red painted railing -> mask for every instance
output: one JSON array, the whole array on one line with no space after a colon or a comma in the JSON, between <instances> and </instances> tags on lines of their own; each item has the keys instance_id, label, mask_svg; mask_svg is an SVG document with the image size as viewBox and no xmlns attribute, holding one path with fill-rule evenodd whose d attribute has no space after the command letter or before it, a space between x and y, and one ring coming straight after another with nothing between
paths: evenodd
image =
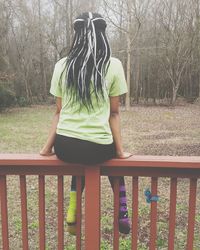
<instances>
[{"instance_id":1,"label":"red painted railing","mask_svg":"<svg viewBox=\"0 0 200 250\"><path fill-rule=\"evenodd\" d=\"M188 220L187 241L186 248L189 250L193 249L195 219L196 201L197 180L200 176L200 157L181 157L159 156L135 156L124 160L114 159L105 163L101 166L86 166L67 164L60 161L54 156L50 157L43 157L38 155L0 154L0 194L1 220L2 236L1 249L5 250L9 250L8 210L7 201L7 185L6 180L8 175L18 175L20 182L21 206L22 234L22 245L24 250L29 249L28 234L27 203L27 190L26 175L38 175L39 195L39 249L45 250L45 175L57 175L58 203L58 245L57 249L61 250L64 249L64 241L63 190L63 177L66 175L77 175L77 225L76 250L84 249L81 244L81 176L85 176L86 189L85 192L85 233L84 250L100 250L100 176L132 176L132 201L132 249L136 250L138 241L138 183L139 177L144 176L151 177L151 189L152 195L157 195L158 177L171 177L170 190L170 201L168 239L168 249L173 250L174 246L176 219L177 183L177 178L189 178L190 182ZM119 249L118 214L119 194L119 184L116 177L114 188L114 205L113 250ZM156 245L157 235L157 202L151 202L150 230L149 249L153 250L157 249Z\"/></svg>"}]
</instances>

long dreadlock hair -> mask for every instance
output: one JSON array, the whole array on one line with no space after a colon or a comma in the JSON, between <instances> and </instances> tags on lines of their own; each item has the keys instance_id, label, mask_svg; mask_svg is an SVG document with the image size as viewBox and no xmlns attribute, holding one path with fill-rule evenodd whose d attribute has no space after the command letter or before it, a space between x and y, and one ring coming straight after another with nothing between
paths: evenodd
<instances>
[{"instance_id":1,"label":"long dreadlock hair","mask_svg":"<svg viewBox=\"0 0 200 250\"><path fill-rule=\"evenodd\" d=\"M74 103L80 103L80 108L84 106L89 110L93 109L93 105L91 97L93 91L95 95L98 103L102 96L104 99L105 76L110 62L111 50L106 36L105 31L107 25L105 20L100 14L88 12L85 12L76 18L74 22L74 28L75 32L74 37L71 48L68 54L66 62L66 76L65 81L68 94L69 92L70 100Z\"/></svg>"}]
</instances>

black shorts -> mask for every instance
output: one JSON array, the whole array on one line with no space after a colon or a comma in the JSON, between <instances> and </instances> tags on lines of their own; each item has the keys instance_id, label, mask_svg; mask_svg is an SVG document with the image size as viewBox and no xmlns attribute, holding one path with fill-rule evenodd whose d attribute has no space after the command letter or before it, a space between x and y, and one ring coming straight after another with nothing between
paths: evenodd
<instances>
[{"instance_id":1,"label":"black shorts","mask_svg":"<svg viewBox=\"0 0 200 250\"><path fill-rule=\"evenodd\" d=\"M116 156L116 152L114 143L106 145L104 144L99 144L92 142L79 139L65 136L57 134L56 137L54 145L55 154L56 154L58 158L66 162L74 163L89 164L97 164L113 158Z\"/></svg>"}]
</instances>

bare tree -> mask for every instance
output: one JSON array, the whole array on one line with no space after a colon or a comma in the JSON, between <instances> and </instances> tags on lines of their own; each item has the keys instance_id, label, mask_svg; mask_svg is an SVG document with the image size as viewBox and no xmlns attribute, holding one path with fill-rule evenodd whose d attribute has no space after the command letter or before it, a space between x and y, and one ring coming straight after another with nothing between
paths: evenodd
<instances>
[{"instance_id":1,"label":"bare tree","mask_svg":"<svg viewBox=\"0 0 200 250\"><path fill-rule=\"evenodd\" d=\"M125 106L128 111L130 108L131 79L131 71L134 59L132 51L134 50L136 39L137 39L144 20L148 10L148 8L151 2L150 0L146 1L140 1L136 0L132 1L131 0L121 1L114 1L114 7L111 2L107 0L104 0L104 9L107 15L106 15L111 24L117 29L120 34L124 34L126 38L126 45L124 46L124 40L123 42L123 46L126 52L126 70L127 82L129 93L126 95ZM137 75L135 85L136 95L136 99L138 99L139 87L139 70L140 72L139 63L138 59L137 71ZM123 19L123 24L121 23Z\"/></svg>"},{"instance_id":2,"label":"bare tree","mask_svg":"<svg viewBox=\"0 0 200 250\"><path fill-rule=\"evenodd\" d=\"M184 71L191 58L191 54L193 49L194 33L190 32L192 27L192 20L186 17L190 15L187 12L188 9L186 8L187 2L185 1L175 0L177 1L169 1L168 5L166 2L162 5L162 12L160 12L160 24L163 31L162 33L161 40L165 48L165 56L163 57L161 62L166 71L167 74L172 84L172 89L171 104L174 105L176 100L177 95L181 82L181 78Z\"/></svg>"},{"instance_id":3,"label":"bare tree","mask_svg":"<svg viewBox=\"0 0 200 250\"><path fill-rule=\"evenodd\" d=\"M24 98L29 102L44 100L48 97L48 91L55 62L67 54L71 45L73 34L73 19L82 12L87 11L99 12L106 17L108 24L108 34L114 56L118 57L123 63L126 69L126 75L129 93L122 99L128 110L132 103L149 102L157 103L167 101L174 105L177 96L194 99L200 95L200 0L103 0L99 2L92 0L88 1L84 0L0 0L0 85L7 75L18 97Z\"/></svg>"}]
</instances>

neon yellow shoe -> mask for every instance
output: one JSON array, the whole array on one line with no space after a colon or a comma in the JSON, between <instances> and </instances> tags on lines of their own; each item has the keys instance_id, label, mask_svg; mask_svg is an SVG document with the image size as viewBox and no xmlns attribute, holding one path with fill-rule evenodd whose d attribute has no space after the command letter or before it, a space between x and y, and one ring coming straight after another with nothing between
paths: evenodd
<instances>
[{"instance_id":1,"label":"neon yellow shoe","mask_svg":"<svg viewBox=\"0 0 200 250\"><path fill-rule=\"evenodd\" d=\"M66 222L67 220L67 232L68 232L73 235L76 235L76 191L71 191L70 194L70 198L69 209L68 207Z\"/></svg>"}]
</instances>

